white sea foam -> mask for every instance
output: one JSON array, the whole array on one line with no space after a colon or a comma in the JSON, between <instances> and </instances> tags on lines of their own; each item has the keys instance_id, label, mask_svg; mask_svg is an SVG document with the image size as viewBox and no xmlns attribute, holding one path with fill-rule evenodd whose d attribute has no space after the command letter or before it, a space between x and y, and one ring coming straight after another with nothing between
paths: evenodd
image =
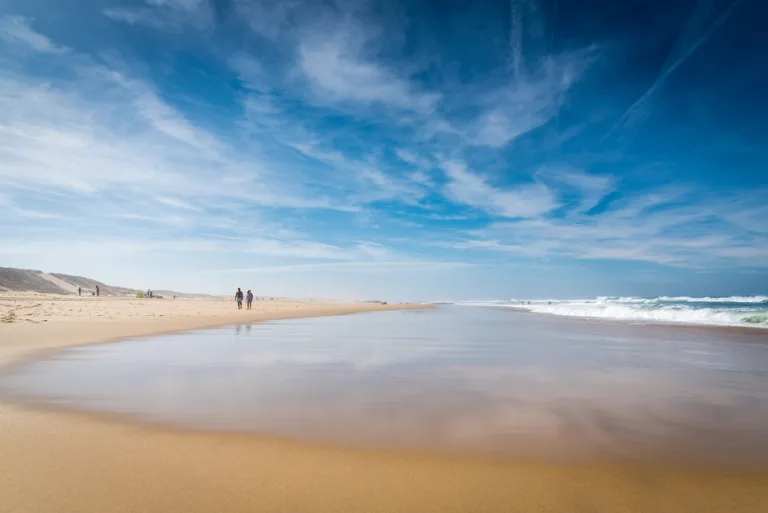
<instances>
[{"instance_id":1,"label":"white sea foam","mask_svg":"<svg viewBox=\"0 0 768 513\"><path fill-rule=\"evenodd\" d=\"M739 296L717 297L665 296L652 298L632 297L598 297L594 300L599 303L607 302L614 303L658 303L675 302L698 303L768 303L768 296L759 295L761 296Z\"/></svg>"},{"instance_id":2,"label":"white sea foam","mask_svg":"<svg viewBox=\"0 0 768 513\"><path fill-rule=\"evenodd\" d=\"M636 321L672 323L699 324L734 326L752 326L768 328L768 309L747 311L731 310L720 310L713 308L636 308L625 304L595 303L561 303L552 305L542 304L521 305L522 308L538 313L545 313L565 316L599 318Z\"/></svg>"},{"instance_id":3,"label":"white sea foam","mask_svg":"<svg viewBox=\"0 0 768 513\"><path fill-rule=\"evenodd\" d=\"M504 306L524 309L532 312L563 316L631 321L636 322L729 326L748 326L768 329L768 296L697 297L682 296L676 297L641 298L627 297L600 297L588 300L512 300L504 303L496 302L470 302L460 304L479 306Z\"/></svg>"},{"instance_id":4,"label":"white sea foam","mask_svg":"<svg viewBox=\"0 0 768 513\"><path fill-rule=\"evenodd\" d=\"M719 297L689 297L685 296L679 297L662 297L658 298L658 301L688 302L703 303L768 303L768 296L764 296L741 296Z\"/></svg>"}]
</instances>

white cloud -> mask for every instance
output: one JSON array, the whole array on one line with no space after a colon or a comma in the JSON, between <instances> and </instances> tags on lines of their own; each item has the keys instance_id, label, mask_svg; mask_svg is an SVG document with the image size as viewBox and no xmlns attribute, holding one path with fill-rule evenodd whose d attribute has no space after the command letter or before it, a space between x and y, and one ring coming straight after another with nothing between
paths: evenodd
<instances>
[{"instance_id":1,"label":"white cloud","mask_svg":"<svg viewBox=\"0 0 768 513\"><path fill-rule=\"evenodd\" d=\"M764 267L767 263L768 246L763 236L744 225L733 224L734 219L750 219L756 208L766 215L764 191L743 192L735 202L732 198L712 198L692 193L686 196L698 199L680 203L683 192L678 188L658 190L654 193L641 192L613 203L603 212L597 215L587 215L583 204L574 205L565 217L551 217L545 216L513 222L498 223L474 232L474 240L442 243L447 247L465 250L502 251L535 258L577 258L591 260L600 259L640 261L674 266L693 267L746 265Z\"/></svg>"},{"instance_id":2,"label":"white cloud","mask_svg":"<svg viewBox=\"0 0 768 513\"><path fill-rule=\"evenodd\" d=\"M471 206L495 215L514 218L536 216L551 211L557 207L558 203L552 191L543 184L536 183L519 185L505 189L495 188L488 184L485 178L469 171L464 163L459 161L443 162L442 167L449 181L445 188L446 195L457 202Z\"/></svg>"},{"instance_id":3,"label":"white cloud","mask_svg":"<svg viewBox=\"0 0 768 513\"><path fill-rule=\"evenodd\" d=\"M300 240L282 240L267 238L212 238L186 237L164 240L149 238L116 238L109 236L99 236L81 237L73 236L67 239L29 240L6 240L0 251L0 255L37 255L56 254L63 257L83 253L91 257L121 257L145 254L165 254L195 256L203 254L221 254L235 252L239 254L298 259L347 261L360 255L355 246L347 249L314 241Z\"/></svg>"},{"instance_id":4,"label":"white cloud","mask_svg":"<svg viewBox=\"0 0 768 513\"><path fill-rule=\"evenodd\" d=\"M143 25L159 29L169 28L171 26L167 20L160 16L153 10L144 8L140 9L116 8L108 8L103 10L103 14L114 21L125 23L131 25Z\"/></svg>"},{"instance_id":5,"label":"white cloud","mask_svg":"<svg viewBox=\"0 0 768 513\"><path fill-rule=\"evenodd\" d=\"M261 62L252 56L244 53L237 53L228 60L229 65L239 76L242 83L250 89L258 91L264 89L266 77L264 68Z\"/></svg>"},{"instance_id":6,"label":"white cloud","mask_svg":"<svg viewBox=\"0 0 768 513\"><path fill-rule=\"evenodd\" d=\"M157 131L204 152L211 157L216 157L220 152L221 145L214 136L197 128L174 109L160 99L153 92L144 90L136 95L134 102L140 114L151 123Z\"/></svg>"},{"instance_id":7,"label":"white cloud","mask_svg":"<svg viewBox=\"0 0 768 513\"><path fill-rule=\"evenodd\" d=\"M391 251L386 247L381 244L373 242L359 242L355 247L357 251L374 259L381 260L392 257Z\"/></svg>"},{"instance_id":8,"label":"white cloud","mask_svg":"<svg viewBox=\"0 0 768 513\"><path fill-rule=\"evenodd\" d=\"M201 29L209 28L213 21L213 14L208 0L145 0L145 5L137 7L111 7L103 10L102 14L115 21L133 25L144 25L152 28L164 30L176 30L188 25Z\"/></svg>"},{"instance_id":9,"label":"white cloud","mask_svg":"<svg viewBox=\"0 0 768 513\"><path fill-rule=\"evenodd\" d=\"M562 166L556 167L545 167L535 173L536 179L561 191L576 193L580 199L578 212L586 212L597 205L607 194L614 191L616 187L616 180L611 176L593 174Z\"/></svg>"},{"instance_id":10,"label":"white cloud","mask_svg":"<svg viewBox=\"0 0 768 513\"><path fill-rule=\"evenodd\" d=\"M486 105L482 114L467 129L466 138L476 145L498 148L543 125L555 116L563 101L566 93L592 60L592 48L581 52L571 53L545 60L536 72L519 76L511 82L487 95L483 101Z\"/></svg>"},{"instance_id":11,"label":"white cloud","mask_svg":"<svg viewBox=\"0 0 768 513\"><path fill-rule=\"evenodd\" d=\"M313 10L317 9L317 5L301 0L284 0L280 1L260 0L233 0L238 13L248 24L251 30L264 37L274 40L292 28L294 17L299 9Z\"/></svg>"},{"instance_id":12,"label":"white cloud","mask_svg":"<svg viewBox=\"0 0 768 513\"><path fill-rule=\"evenodd\" d=\"M241 273L262 274L321 271L326 270L340 270L346 272L384 273L405 270L432 271L440 271L461 268L473 267L477 264L462 262L429 261L364 261L360 262L327 263L313 264L301 264L286 266L270 266L251 268L216 270L208 271L209 273L220 274L230 273L234 274Z\"/></svg>"},{"instance_id":13,"label":"white cloud","mask_svg":"<svg viewBox=\"0 0 768 513\"><path fill-rule=\"evenodd\" d=\"M762 234L768 234L768 200L768 190L752 191L752 194L725 200L725 204L722 210L722 218L740 231L752 232Z\"/></svg>"},{"instance_id":14,"label":"white cloud","mask_svg":"<svg viewBox=\"0 0 768 513\"><path fill-rule=\"evenodd\" d=\"M408 179L418 184L429 186L434 186L434 182L429 174L421 170L417 170L407 175Z\"/></svg>"},{"instance_id":15,"label":"white cloud","mask_svg":"<svg viewBox=\"0 0 768 513\"><path fill-rule=\"evenodd\" d=\"M425 113L432 112L440 98L440 94L417 91L407 77L401 77L385 67L364 59L358 53L361 45L357 38L342 31L334 33L331 37L314 37L301 42L299 50L299 66L309 81L317 97L330 101L348 101L373 104Z\"/></svg>"},{"instance_id":16,"label":"white cloud","mask_svg":"<svg viewBox=\"0 0 768 513\"><path fill-rule=\"evenodd\" d=\"M419 168L424 169L431 167L431 162L427 159L415 154L414 152L401 148L395 150L396 156L405 162Z\"/></svg>"},{"instance_id":17,"label":"white cloud","mask_svg":"<svg viewBox=\"0 0 768 513\"><path fill-rule=\"evenodd\" d=\"M166 6L178 9L193 10L200 8L203 5L207 3L207 0L147 0L147 3L151 5L162 6Z\"/></svg>"},{"instance_id":18,"label":"white cloud","mask_svg":"<svg viewBox=\"0 0 768 513\"><path fill-rule=\"evenodd\" d=\"M440 246L462 250L479 250L510 253L532 257L545 257L548 249L545 244L534 244L536 245L515 243L516 244L503 243L498 240L480 239L471 239L469 240L453 243L439 243Z\"/></svg>"},{"instance_id":19,"label":"white cloud","mask_svg":"<svg viewBox=\"0 0 768 513\"><path fill-rule=\"evenodd\" d=\"M30 28L29 21L23 17L13 16L2 16L0 19L0 39L8 43L15 44L21 44L40 52L49 53L63 53L69 50L65 47L59 46L55 44L48 38Z\"/></svg>"},{"instance_id":20,"label":"white cloud","mask_svg":"<svg viewBox=\"0 0 768 513\"><path fill-rule=\"evenodd\" d=\"M36 219L40 220L45 219L65 219L64 216L56 213L30 209L22 207L8 197L6 196L0 195L0 215L12 216L17 218Z\"/></svg>"},{"instance_id":21,"label":"white cloud","mask_svg":"<svg viewBox=\"0 0 768 513\"><path fill-rule=\"evenodd\" d=\"M399 148L394 151L397 157L404 162L416 168L416 169L410 172L406 175L409 180L415 183L428 187L432 187L436 184L428 171L432 166L431 162L427 159L419 156L408 150Z\"/></svg>"},{"instance_id":22,"label":"white cloud","mask_svg":"<svg viewBox=\"0 0 768 513\"><path fill-rule=\"evenodd\" d=\"M189 210L201 210L197 207L188 202L178 198L163 196L155 196L155 200L165 205L180 209Z\"/></svg>"},{"instance_id":23,"label":"white cloud","mask_svg":"<svg viewBox=\"0 0 768 513\"><path fill-rule=\"evenodd\" d=\"M338 194L345 196L354 204L367 204L379 201L396 200L404 203L413 204L418 202L426 193L424 185L382 171L373 159L369 162L363 162L348 158L339 151L324 149L319 141L311 140L299 142L284 142L307 157L326 164L332 167L336 173L336 180L327 186L334 188Z\"/></svg>"},{"instance_id":24,"label":"white cloud","mask_svg":"<svg viewBox=\"0 0 768 513\"><path fill-rule=\"evenodd\" d=\"M446 214L430 213L423 216L427 219L439 221L459 221L473 219L473 217L468 215L462 214Z\"/></svg>"},{"instance_id":25,"label":"white cloud","mask_svg":"<svg viewBox=\"0 0 768 513\"><path fill-rule=\"evenodd\" d=\"M15 187L31 187L89 194L109 191L177 197L181 195L248 200L256 205L302 208L335 208L350 210L350 205L336 205L328 198L316 193L306 194L298 187L272 178L256 155L231 148L210 131L195 125L173 107L164 101L146 84L95 64L83 64L83 59L73 58L72 64L81 80L57 80L0 73L0 150L3 160L0 166L0 183Z\"/></svg>"},{"instance_id":26,"label":"white cloud","mask_svg":"<svg viewBox=\"0 0 768 513\"><path fill-rule=\"evenodd\" d=\"M301 174L289 175L274 160L265 161L256 146L235 140L222 141L212 129L195 123L159 95L150 84L100 64L81 54L55 55L58 67L69 66L72 73L49 77L44 66L38 75L23 75L7 70L0 71L0 188L4 193L0 209L1 254L7 259L41 259L49 255L66 256L71 260L109 256L128 258L132 255L183 254L197 259L209 254L223 259L232 249L218 235L228 234L237 240L237 254L279 259L336 260L371 258L383 248L330 245L313 239L275 222L264 221L261 215L266 208L360 210L358 205L334 200L317 188L309 187ZM365 202L370 186L355 188L352 181L349 192ZM379 189L395 187L382 175L383 180L365 179ZM122 238L114 239L116 230ZM22 232L26 238L15 239Z\"/></svg>"}]
</instances>

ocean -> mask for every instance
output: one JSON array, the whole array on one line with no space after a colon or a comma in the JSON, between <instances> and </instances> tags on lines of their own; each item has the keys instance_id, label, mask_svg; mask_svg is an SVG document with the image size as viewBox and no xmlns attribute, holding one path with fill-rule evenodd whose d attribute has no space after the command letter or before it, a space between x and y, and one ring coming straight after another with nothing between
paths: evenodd
<instances>
[{"instance_id":1,"label":"ocean","mask_svg":"<svg viewBox=\"0 0 768 513\"><path fill-rule=\"evenodd\" d=\"M455 303L460 305L479 306L512 307L523 309L531 312L562 316L650 323L702 325L741 327L768 328L768 296L696 297L681 296L683 297L599 297L592 299L561 300L557 299L513 299L502 301L468 301Z\"/></svg>"}]
</instances>

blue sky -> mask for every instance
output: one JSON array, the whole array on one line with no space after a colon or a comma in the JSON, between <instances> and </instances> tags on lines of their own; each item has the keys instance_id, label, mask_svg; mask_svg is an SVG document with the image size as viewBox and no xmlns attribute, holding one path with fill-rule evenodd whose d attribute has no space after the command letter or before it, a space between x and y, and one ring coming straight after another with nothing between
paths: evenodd
<instances>
[{"instance_id":1,"label":"blue sky","mask_svg":"<svg viewBox=\"0 0 768 513\"><path fill-rule=\"evenodd\" d=\"M768 289L768 97L765 93L768 5L758 0L598 1L433 2L198 0L0 0L0 265L81 274L119 285L223 293L239 285L263 294L409 300L616 295L702 295L765 294Z\"/></svg>"}]
</instances>

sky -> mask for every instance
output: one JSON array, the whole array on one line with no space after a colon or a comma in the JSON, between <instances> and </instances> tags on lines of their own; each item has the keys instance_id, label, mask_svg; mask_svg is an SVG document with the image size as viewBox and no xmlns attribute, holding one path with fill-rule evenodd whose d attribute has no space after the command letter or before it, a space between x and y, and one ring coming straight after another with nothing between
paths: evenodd
<instances>
[{"instance_id":1,"label":"sky","mask_svg":"<svg viewBox=\"0 0 768 513\"><path fill-rule=\"evenodd\" d=\"M760 0L566 0L456 1L282 0L0 0L0 265L83 275L115 285L225 294L240 286L259 295L398 300L437 300L682 295L768 294L768 61L767 3Z\"/></svg>"}]
</instances>

